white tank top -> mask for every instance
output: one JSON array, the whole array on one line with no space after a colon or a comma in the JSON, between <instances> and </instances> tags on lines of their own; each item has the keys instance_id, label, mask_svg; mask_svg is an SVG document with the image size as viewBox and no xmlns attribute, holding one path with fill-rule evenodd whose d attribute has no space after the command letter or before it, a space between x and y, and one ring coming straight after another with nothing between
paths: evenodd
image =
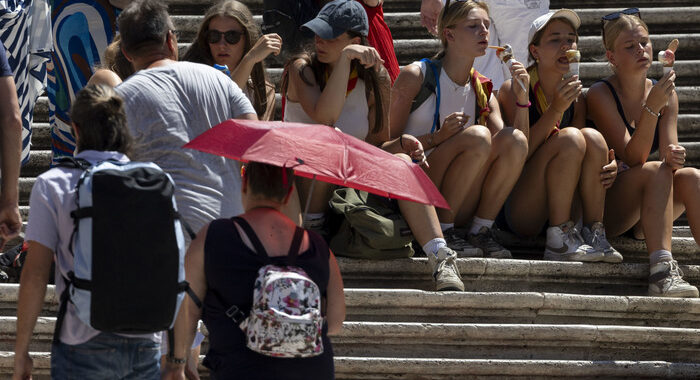
<instances>
[{"instance_id":1,"label":"white tank top","mask_svg":"<svg viewBox=\"0 0 700 380\"><path fill-rule=\"evenodd\" d=\"M447 116L454 112L463 112L470 117L465 126L469 126L476 123L475 115L476 111L476 96L469 80L465 86L459 86L451 80L444 70L440 69L440 88L441 94L439 115L440 113L440 127ZM420 136L431 132L434 118L436 99L436 94L432 94L415 110L409 114L404 131L404 133L416 136ZM411 64L419 66L424 77L433 73L426 74L426 70L433 70L428 67L426 62L416 61Z\"/></svg>"},{"instance_id":2,"label":"white tank top","mask_svg":"<svg viewBox=\"0 0 700 380\"><path fill-rule=\"evenodd\" d=\"M369 110L366 96L364 80L358 79L355 87L347 96L342 110L340 116L333 126L339 129L343 132L365 141L369 131ZM314 124L319 124L305 113L300 103L292 102L287 99L286 102L283 121L296 122Z\"/></svg>"}]
</instances>

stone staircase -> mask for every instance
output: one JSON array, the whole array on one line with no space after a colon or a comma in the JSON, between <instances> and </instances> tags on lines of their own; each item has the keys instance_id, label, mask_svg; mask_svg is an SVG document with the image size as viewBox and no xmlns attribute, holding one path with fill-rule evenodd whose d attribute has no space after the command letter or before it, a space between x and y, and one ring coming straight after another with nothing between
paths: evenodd
<instances>
[{"instance_id":1,"label":"stone staircase","mask_svg":"<svg viewBox=\"0 0 700 380\"><path fill-rule=\"evenodd\" d=\"M541 260L543 240L512 242L515 260L461 259L457 260L467 291L434 293L426 258L385 261L339 260L346 288L347 320L340 336L333 337L337 378L346 379L453 379L491 377L528 378L553 377L700 378L700 299L662 299L646 297L648 268L644 244L620 237L612 242L626 257L621 265L547 262ZM609 73L600 38L600 16L630 6L640 6L643 19L649 24L655 52L674 38L681 40L676 67L681 112L678 123L679 139L688 151L688 164L700 167L700 4L693 0L622 0L611 2L600 0L552 0L551 9L566 7L576 9L582 20L580 49L582 54L581 76L586 86ZM420 25L419 0L385 0L385 16L394 36L400 65L434 54L439 45ZM20 182L21 211L26 221L29 194L35 177L49 167L50 141L47 97L41 97L36 108L31 161L22 170ZM0 285L0 379L11 374L18 285ZM36 329L32 348L37 377L46 379L50 365L49 352L55 318L56 296L50 287L45 307ZM700 252L683 217L674 229L673 250L688 281L700 287ZM168 0L183 50L188 46L211 0ZM278 83L282 68L270 62L268 73L273 82ZM245 0L255 14L261 15L262 0ZM661 67L655 62L649 76L661 77Z\"/></svg>"}]
</instances>

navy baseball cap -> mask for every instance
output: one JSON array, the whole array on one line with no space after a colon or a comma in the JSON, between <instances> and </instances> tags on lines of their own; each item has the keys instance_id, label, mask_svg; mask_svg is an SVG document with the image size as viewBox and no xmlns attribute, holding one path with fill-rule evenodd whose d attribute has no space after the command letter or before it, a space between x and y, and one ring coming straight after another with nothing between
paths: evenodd
<instances>
[{"instance_id":1,"label":"navy baseball cap","mask_svg":"<svg viewBox=\"0 0 700 380\"><path fill-rule=\"evenodd\" d=\"M353 31L367 37L369 30L369 25L368 18L364 9L360 3L354 0L335 0L328 3L323 7L315 18L302 25L300 29L307 37L312 37L316 35L323 39L330 40L338 37L347 31Z\"/></svg>"}]
</instances>

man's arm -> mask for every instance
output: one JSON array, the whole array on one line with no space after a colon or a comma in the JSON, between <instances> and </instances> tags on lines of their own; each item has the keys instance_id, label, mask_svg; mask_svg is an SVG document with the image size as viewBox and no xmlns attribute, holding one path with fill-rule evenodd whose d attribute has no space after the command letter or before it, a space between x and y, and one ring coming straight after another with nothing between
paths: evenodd
<instances>
[{"instance_id":1,"label":"man's arm","mask_svg":"<svg viewBox=\"0 0 700 380\"><path fill-rule=\"evenodd\" d=\"M20 282L19 297L17 311L17 319L14 368L14 379L24 379L31 377L32 361L29 355L29 346L36 322L43 305L53 257L53 251L39 243L34 241L29 241L29 247Z\"/></svg>"},{"instance_id":2,"label":"man's arm","mask_svg":"<svg viewBox=\"0 0 700 380\"><path fill-rule=\"evenodd\" d=\"M18 206L18 183L22 146L21 137L22 125L16 89L13 76L0 77L0 140L1 158L0 168L1 172L0 195L0 231L3 246L5 241L18 235L22 224Z\"/></svg>"}]
</instances>

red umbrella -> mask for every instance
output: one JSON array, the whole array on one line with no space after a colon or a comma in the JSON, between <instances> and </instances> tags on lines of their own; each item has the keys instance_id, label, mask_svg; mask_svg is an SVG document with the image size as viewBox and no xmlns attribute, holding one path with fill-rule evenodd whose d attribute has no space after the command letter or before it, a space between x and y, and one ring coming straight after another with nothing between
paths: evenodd
<instances>
[{"instance_id":1,"label":"red umbrella","mask_svg":"<svg viewBox=\"0 0 700 380\"><path fill-rule=\"evenodd\" d=\"M316 179L341 186L353 188L386 197L433 205L449 210L449 205L429 178L418 165L407 162L383 150L328 126L296 123L241 120L232 120L223 122L203 133L188 143L184 147L245 162L252 161L287 167L293 167L296 175Z\"/></svg>"}]
</instances>

